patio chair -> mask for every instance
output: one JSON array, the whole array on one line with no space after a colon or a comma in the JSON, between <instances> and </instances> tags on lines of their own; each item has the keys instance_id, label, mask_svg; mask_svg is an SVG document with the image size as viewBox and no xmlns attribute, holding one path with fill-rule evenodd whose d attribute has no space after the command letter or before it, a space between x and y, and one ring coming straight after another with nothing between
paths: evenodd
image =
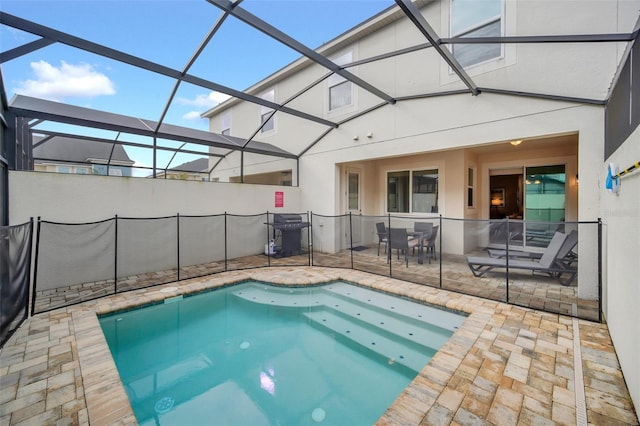
<instances>
[{"instance_id":1,"label":"patio chair","mask_svg":"<svg viewBox=\"0 0 640 426\"><path fill-rule=\"evenodd\" d=\"M381 243L384 243L385 247L385 254L387 251L388 239L388 235L386 227L384 222L380 222L376 223L376 230L378 238L378 257L380 253L380 247Z\"/></svg>"},{"instance_id":2,"label":"patio chair","mask_svg":"<svg viewBox=\"0 0 640 426\"><path fill-rule=\"evenodd\" d=\"M422 243L424 243L430 236L432 232L433 224L434 223L428 222L414 222L414 231L422 233ZM413 250L415 254L415 247Z\"/></svg>"},{"instance_id":3,"label":"patio chair","mask_svg":"<svg viewBox=\"0 0 640 426\"><path fill-rule=\"evenodd\" d=\"M422 244L425 251L425 254L428 258L430 264L432 257L435 261L437 259L435 242L437 237L439 226L436 225L432 227L431 233L429 237L423 240Z\"/></svg>"},{"instance_id":4,"label":"patio chair","mask_svg":"<svg viewBox=\"0 0 640 426\"><path fill-rule=\"evenodd\" d=\"M391 253L393 249L397 249L397 257L399 260L399 254L401 250L404 254L406 266L408 268L408 253L410 248L419 247L420 243L420 238L409 238L406 228L389 228L389 238L387 258L389 262L391 258Z\"/></svg>"},{"instance_id":5,"label":"patio chair","mask_svg":"<svg viewBox=\"0 0 640 426\"><path fill-rule=\"evenodd\" d=\"M477 257L467 256L467 263L472 272L475 277L482 277L488 272L495 269L512 269L531 270L532 273L541 272L559 280L561 284L569 286L575 278L577 274L577 269L561 262L558 256L568 235L559 232L555 233L540 259L525 260L508 258ZM565 274L569 274L569 277L563 281L561 277Z\"/></svg>"},{"instance_id":6,"label":"patio chair","mask_svg":"<svg viewBox=\"0 0 640 426\"><path fill-rule=\"evenodd\" d=\"M578 244L578 230L572 230L567 236L559 252L557 257L559 261L570 264L573 262L577 261L577 255L572 249ZM540 259L544 253L517 249L515 250L509 250L508 254L510 258L535 259ZM489 257L501 258L507 256L507 250L488 249Z\"/></svg>"}]
</instances>

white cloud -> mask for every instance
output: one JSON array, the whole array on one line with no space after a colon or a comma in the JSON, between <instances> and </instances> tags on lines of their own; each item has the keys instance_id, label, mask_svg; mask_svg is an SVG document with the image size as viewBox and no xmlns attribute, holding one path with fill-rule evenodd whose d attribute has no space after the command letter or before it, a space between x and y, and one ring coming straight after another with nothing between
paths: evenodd
<instances>
[{"instance_id":1,"label":"white cloud","mask_svg":"<svg viewBox=\"0 0 640 426\"><path fill-rule=\"evenodd\" d=\"M190 111L182 116L183 119L189 121L197 121L202 119L200 115L201 115L201 112L197 111Z\"/></svg>"},{"instance_id":2,"label":"white cloud","mask_svg":"<svg viewBox=\"0 0 640 426\"><path fill-rule=\"evenodd\" d=\"M62 61L59 67L54 66L42 60L30 64L32 70L35 75L35 79L31 79L21 82L15 92L20 94L58 101L68 97L89 97L115 94L115 85L107 76L95 70L91 65L82 63L75 65Z\"/></svg>"},{"instance_id":3,"label":"white cloud","mask_svg":"<svg viewBox=\"0 0 640 426\"><path fill-rule=\"evenodd\" d=\"M213 91L208 94L201 94L192 99L182 98L177 99L178 102L184 105L206 108L207 109L211 108L225 101L230 98L230 96L216 91Z\"/></svg>"}]
</instances>

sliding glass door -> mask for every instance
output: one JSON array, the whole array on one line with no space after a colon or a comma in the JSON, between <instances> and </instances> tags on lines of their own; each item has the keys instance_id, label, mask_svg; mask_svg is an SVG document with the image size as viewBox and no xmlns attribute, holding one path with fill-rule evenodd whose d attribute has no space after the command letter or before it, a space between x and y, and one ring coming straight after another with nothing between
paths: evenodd
<instances>
[{"instance_id":1,"label":"sliding glass door","mask_svg":"<svg viewBox=\"0 0 640 426\"><path fill-rule=\"evenodd\" d=\"M566 177L564 165L525 167L525 186L524 190L525 198L525 213L524 218L527 224L525 232L526 244L536 246L546 246L556 230L562 230L561 222L565 222L566 188Z\"/></svg>"}]
</instances>

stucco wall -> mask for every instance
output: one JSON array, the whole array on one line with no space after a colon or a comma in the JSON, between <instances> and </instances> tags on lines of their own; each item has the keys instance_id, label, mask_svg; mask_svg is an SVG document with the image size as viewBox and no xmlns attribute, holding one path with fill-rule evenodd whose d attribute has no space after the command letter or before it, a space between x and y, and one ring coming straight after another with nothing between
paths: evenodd
<instances>
[{"instance_id":1,"label":"stucco wall","mask_svg":"<svg viewBox=\"0 0 640 426\"><path fill-rule=\"evenodd\" d=\"M254 214L268 212L301 212L300 188L276 186L184 181L175 180L111 177L12 171L9 176L9 215L11 224L21 223L39 216L44 220L64 222L86 222L106 219L116 215L130 217L151 217L170 216L179 213L185 215L204 215L228 212L235 214ZM284 208L275 208L275 191L284 191Z\"/></svg>"},{"instance_id":2,"label":"stucco wall","mask_svg":"<svg viewBox=\"0 0 640 426\"><path fill-rule=\"evenodd\" d=\"M640 160L640 127L631 136L599 169L599 181L598 185L602 198L602 210L604 242L604 276L603 309L616 350L628 387L636 408L640 407L640 364L639 360L640 348L640 270L638 259L640 259L640 171L636 171L621 179L621 186L618 195L607 192L605 188L605 179L609 163L613 163L622 169L629 167L634 162Z\"/></svg>"}]
</instances>

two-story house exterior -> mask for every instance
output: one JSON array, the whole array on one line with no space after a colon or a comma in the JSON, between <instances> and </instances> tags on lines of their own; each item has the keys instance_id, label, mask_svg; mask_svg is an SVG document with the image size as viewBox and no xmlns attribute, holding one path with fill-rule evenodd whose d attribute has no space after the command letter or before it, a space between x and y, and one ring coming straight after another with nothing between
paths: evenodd
<instances>
[{"instance_id":1,"label":"two-story house exterior","mask_svg":"<svg viewBox=\"0 0 640 426\"><path fill-rule=\"evenodd\" d=\"M205 113L213 132L248 138L260 128L254 139L271 143L299 155L300 172L286 160L276 162L249 155L244 156L245 177L264 172L293 171L293 182L309 189L305 203L312 211L336 215L351 210L365 214L408 213L436 213L459 218L489 218L492 176L521 176L520 191L527 192L526 175L558 174L565 183L564 210L552 217L569 221L596 219L598 199L590 188L597 184L598 175L589 173L602 165L604 104L624 48L624 43L507 43L455 45L454 55L478 89L475 96L433 48L410 49L427 41L400 9L393 7L318 48L317 51L390 96L392 103L333 73L286 105L341 124L334 129L277 111L268 121L266 107L232 99ZM539 2L496 0L482 3L488 7L470 18L454 1L416 1L425 19L441 37L493 35L507 37L545 35L607 34L634 27L639 2L621 2L614 8L611 2L547 2L541 8ZM303 57L250 88L249 92L280 103L296 94L300 88L327 75L327 69ZM238 153L213 166L212 175L223 181L238 180ZM348 180L358 180L358 202L349 206ZM419 181L436 178L437 185L417 185ZM425 192L434 195L437 187L437 199L423 201ZM406 48L410 53L386 55ZM534 216L525 209L520 216ZM549 201L554 209L557 200Z\"/></svg>"},{"instance_id":2,"label":"two-story house exterior","mask_svg":"<svg viewBox=\"0 0 640 426\"><path fill-rule=\"evenodd\" d=\"M231 98L202 115L210 120L210 131L271 143L299 156L297 168L287 160L276 162L254 156L237 154L213 165L211 175L223 181L266 172L293 172L292 182L302 187L302 203L307 210L328 215L351 213L381 216L395 214L481 220L507 216L528 221L596 221L609 211L604 179L612 150L607 147L607 103L621 73L632 80L629 68L620 69L629 56L629 41L605 41L609 35L638 32L639 1L489 1L472 3L461 0L414 1L417 16L394 5L315 50L357 78L348 79L305 56L249 88L248 92L330 121L332 126ZM580 296L596 297L598 257L592 248L599 244L595 233L580 234ZM467 221L450 226L442 242L444 251L463 255L479 245ZM495 193L518 198L514 209L492 214L492 207L507 206L498 199L492 204ZM633 155L627 160L633 163L640 144L637 129L628 136L624 151ZM459 44L459 37L498 37L490 43ZM622 119L634 123L631 107ZM375 238L373 228L361 232ZM610 258L610 273L616 274Z\"/></svg>"}]
</instances>

